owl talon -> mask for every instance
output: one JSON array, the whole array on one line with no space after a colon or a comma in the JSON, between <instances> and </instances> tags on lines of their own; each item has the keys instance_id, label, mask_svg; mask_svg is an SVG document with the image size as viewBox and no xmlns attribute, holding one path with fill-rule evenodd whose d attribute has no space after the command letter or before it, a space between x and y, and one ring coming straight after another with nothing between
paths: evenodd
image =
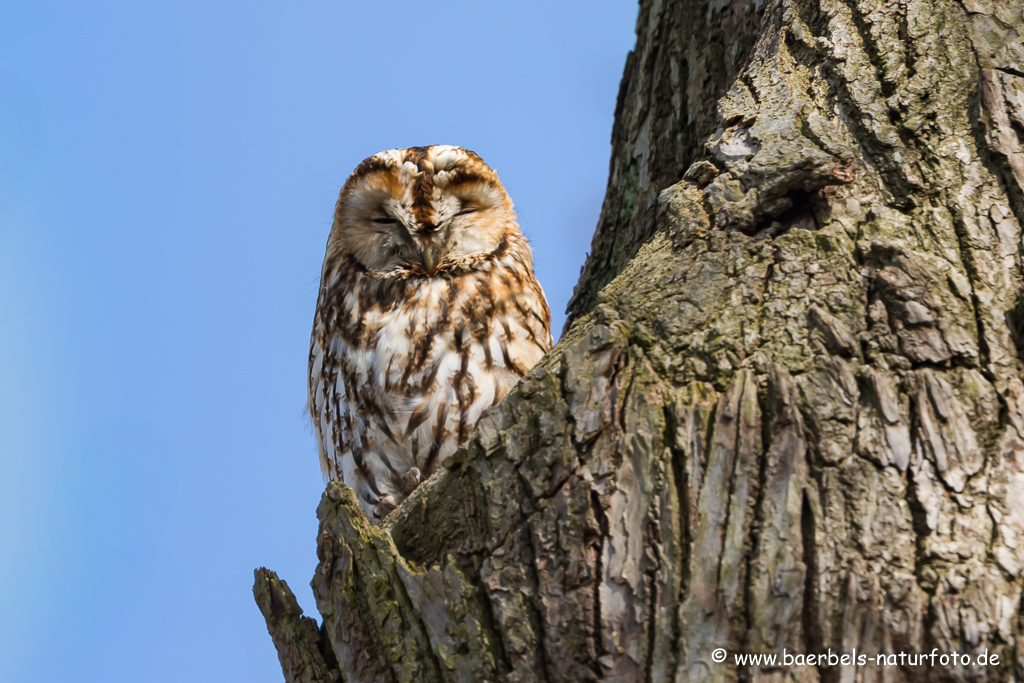
<instances>
[{"instance_id":1,"label":"owl talon","mask_svg":"<svg viewBox=\"0 0 1024 683\"><path fill-rule=\"evenodd\" d=\"M407 496L418 487L422 479L421 471L416 467L411 467L403 476L400 485L405 496Z\"/></svg>"},{"instance_id":2,"label":"owl talon","mask_svg":"<svg viewBox=\"0 0 1024 683\"><path fill-rule=\"evenodd\" d=\"M379 506L388 512L394 510L400 503L394 499L391 495L380 498L378 502Z\"/></svg>"}]
</instances>

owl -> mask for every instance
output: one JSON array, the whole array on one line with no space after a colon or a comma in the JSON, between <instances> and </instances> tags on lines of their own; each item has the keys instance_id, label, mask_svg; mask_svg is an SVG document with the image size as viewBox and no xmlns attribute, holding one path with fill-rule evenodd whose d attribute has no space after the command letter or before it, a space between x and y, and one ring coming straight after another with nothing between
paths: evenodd
<instances>
[{"instance_id":1,"label":"owl","mask_svg":"<svg viewBox=\"0 0 1024 683\"><path fill-rule=\"evenodd\" d=\"M512 203L497 174L472 151L453 146L437 145L380 152L359 164L341 190L328 239L312 333L308 368L309 410L316 430L322 470L328 479L351 485L368 519L376 525L469 437L484 410L499 403L552 345L549 310L543 290L534 275L530 246L520 231Z\"/></svg>"}]
</instances>

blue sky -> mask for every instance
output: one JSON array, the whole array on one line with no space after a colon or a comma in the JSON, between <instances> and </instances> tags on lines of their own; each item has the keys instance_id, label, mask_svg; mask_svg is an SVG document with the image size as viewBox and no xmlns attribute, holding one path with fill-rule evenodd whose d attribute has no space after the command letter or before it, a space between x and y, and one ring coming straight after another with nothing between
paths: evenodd
<instances>
[{"instance_id":1,"label":"blue sky","mask_svg":"<svg viewBox=\"0 0 1024 683\"><path fill-rule=\"evenodd\" d=\"M288 581L308 614L315 609L308 583L315 567L316 507L323 485L304 407L308 341L324 247L338 188L361 158L386 148L441 143L471 147L499 170L534 247L537 274L549 297L557 331L595 226L606 183L615 98L626 55L634 43L635 2L360 3L339 1L280 4L231 2L11 2L0 8L0 497L0 679L7 681L281 681L276 655L251 595L252 569L266 564Z\"/></svg>"}]
</instances>

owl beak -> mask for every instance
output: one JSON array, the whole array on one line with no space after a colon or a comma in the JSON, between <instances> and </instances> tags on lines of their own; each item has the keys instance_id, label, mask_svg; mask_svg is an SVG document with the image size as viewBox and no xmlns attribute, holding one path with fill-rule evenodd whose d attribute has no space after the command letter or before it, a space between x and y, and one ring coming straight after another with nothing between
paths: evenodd
<instances>
[{"instance_id":1,"label":"owl beak","mask_svg":"<svg viewBox=\"0 0 1024 683\"><path fill-rule=\"evenodd\" d=\"M434 243L427 243L422 250L422 258L424 267L428 274L434 274L438 262L440 258L441 245Z\"/></svg>"}]
</instances>

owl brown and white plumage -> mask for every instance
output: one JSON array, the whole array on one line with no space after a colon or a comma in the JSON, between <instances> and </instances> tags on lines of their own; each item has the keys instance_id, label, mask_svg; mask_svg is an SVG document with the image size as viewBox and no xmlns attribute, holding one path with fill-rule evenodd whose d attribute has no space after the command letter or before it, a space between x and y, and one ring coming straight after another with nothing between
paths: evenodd
<instances>
[{"instance_id":1,"label":"owl brown and white plumage","mask_svg":"<svg viewBox=\"0 0 1024 683\"><path fill-rule=\"evenodd\" d=\"M498 403L551 346L550 316L545 297L534 275L529 245L519 228L511 201L496 173L473 152L451 145L389 150L362 161L341 189L327 246L311 341L309 364L309 408L317 434L322 469L329 479L351 485L370 521L376 524L470 436L483 410Z\"/></svg>"}]
</instances>

